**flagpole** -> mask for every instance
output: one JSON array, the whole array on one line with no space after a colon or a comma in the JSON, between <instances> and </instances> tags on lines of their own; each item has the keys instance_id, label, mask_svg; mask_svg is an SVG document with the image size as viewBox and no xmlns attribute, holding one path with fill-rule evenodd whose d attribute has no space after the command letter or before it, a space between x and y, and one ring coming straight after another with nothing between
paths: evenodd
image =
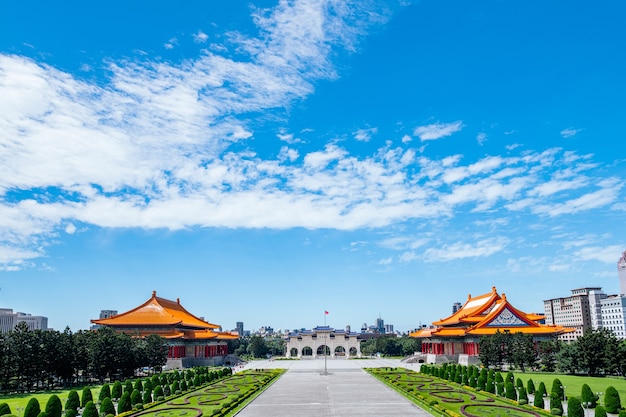
<instances>
[{"instance_id":1,"label":"flagpole","mask_svg":"<svg viewBox=\"0 0 626 417\"><path fill-rule=\"evenodd\" d=\"M324 375L327 375L327 348L328 350L327 342L326 337L327 339L327 329L325 329L324 332ZM326 316L328 315L328 311L326 309L324 312L324 327L326 327Z\"/></svg>"}]
</instances>

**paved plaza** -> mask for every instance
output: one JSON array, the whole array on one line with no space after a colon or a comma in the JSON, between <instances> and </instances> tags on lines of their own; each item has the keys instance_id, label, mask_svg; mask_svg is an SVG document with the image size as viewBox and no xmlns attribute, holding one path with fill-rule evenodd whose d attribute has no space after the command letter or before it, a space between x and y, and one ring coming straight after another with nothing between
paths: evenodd
<instances>
[{"instance_id":1,"label":"paved plaza","mask_svg":"<svg viewBox=\"0 0 626 417\"><path fill-rule=\"evenodd\" d=\"M255 361L237 369L285 368L289 370L237 415L241 417L279 417L284 416L314 417L344 416L429 417L432 415L412 403L395 391L365 372L362 368L371 367L403 367L417 370L417 365L404 363L398 360L388 359L369 359L359 360L337 359L305 359L295 360Z\"/></svg>"}]
</instances>

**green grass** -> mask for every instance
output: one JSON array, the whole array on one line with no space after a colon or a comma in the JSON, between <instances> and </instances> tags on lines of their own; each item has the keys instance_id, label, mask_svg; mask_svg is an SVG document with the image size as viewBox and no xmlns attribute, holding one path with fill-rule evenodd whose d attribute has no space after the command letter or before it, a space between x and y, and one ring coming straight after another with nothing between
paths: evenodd
<instances>
[{"instance_id":1,"label":"green grass","mask_svg":"<svg viewBox=\"0 0 626 417\"><path fill-rule=\"evenodd\" d=\"M558 378L565 387L565 393L567 397L580 397L583 384L588 384L593 393L600 392L606 392L607 386L613 386L620 394L620 398L626 398L626 379L609 377L601 377L579 376L560 374L534 373L530 372L522 373L523 372L514 373L515 378L520 378L526 387L528 379L532 379L535 387L538 387L540 382L544 382L549 395L554 378ZM504 378L507 373L501 373Z\"/></svg>"},{"instance_id":2,"label":"green grass","mask_svg":"<svg viewBox=\"0 0 626 417\"><path fill-rule=\"evenodd\" d=\"M68 395L71 390L76 390L81 398L83 387L79 387L63 390L53 390L36 393L12 394L8 396L0 395L0 403L4 402L8 404L13 414L18 415L18 408L23 409L31 398L35 397L38 401L42 410L44 409L50 396L56 394L59 398L64 407L67 399ZM93 386L91 390L94 400L97 400L99 395L101 386Z\"/></svg>"},{"instance_id":3,"label":"green grass","mask_svg":"<svg viewBox=\"0 0 626 417\"><path fill-rule=\"evenodd\" d=\"M385 383L403 394L408 398L425 409L435 411L440 415L463 416L492 416L529 417L550 416L549 412L527 405L520 405L515 401L508 400L482 391L478 391L435 377L402 368L371 368L366 370Z\"/></svg>"}]
</instances>

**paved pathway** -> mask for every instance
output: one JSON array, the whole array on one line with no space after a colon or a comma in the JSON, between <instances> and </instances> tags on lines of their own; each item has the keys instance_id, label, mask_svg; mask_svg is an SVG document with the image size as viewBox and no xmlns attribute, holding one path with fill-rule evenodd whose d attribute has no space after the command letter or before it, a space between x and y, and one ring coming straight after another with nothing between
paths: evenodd
<instances>
[{"instance_id":1,"label":"paved pathway","mask_svg":"<svg viewBox=\"0 0 626 417\"><path fill-rule=\"evenodd\" d=\"M321 359L308 359L297 361L257 361L247 364L243 369L278 368L288 368L287 372L277 381L238 414L238 417L280 417L284 416L315 417L354 417L358 416L415 417L430 417L431 415L415 405L361 369L365 367L396 366L413 367L398 361L382 359L364 360L329 359L326 363Z\"/></svg>"}]
</instances>

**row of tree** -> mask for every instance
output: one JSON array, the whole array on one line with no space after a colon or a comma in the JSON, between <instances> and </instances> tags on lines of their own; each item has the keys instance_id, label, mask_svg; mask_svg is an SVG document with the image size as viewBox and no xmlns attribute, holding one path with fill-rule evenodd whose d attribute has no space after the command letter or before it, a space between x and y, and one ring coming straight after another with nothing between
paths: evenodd
<instances>
[{"instance_id":1,"label":"row of tree","mask_svg":"<svg viewBox=\"0 0 626 417\"><path fill-rule=\"evenodd\" d=\"M549 395L543 382L536 388L532 379L528 379L526 385L510 371L505 374L484 367L468 366L453 364L444 364L440 366L434 365L422 365L420 372L464 385L516 401L520 404L529 404L529 394L533 396L533 405L541 409L546 407L546 398L552 415L563 415L564 411L563 403L567 400L569 417L583 417L584 409L596 409L595 416L602 416L606 417L606 413L617 414L621 417L626 417L626 410L622 409L621 401L618 391L612 386L607 387L604 398L604 406L598 405L599 395L593 392L587 383L582 385L581 395L566 399L563 385L559 378L554 378Z\"/></svg>"},{"instance_id":2,"label":"row of tree","mask_svg":"<svg viewBox=\"0 0 626 417\"><path fill-rule=\"evenodd\" d=\"M567 343L556 340L543 341L535 344L531 335L519 333L497 333L491 336L481 337L479 358L485 367L494 367L499 368L506 364L511 365L522 370L529 368L548 372L559 371L567 373L584 373L590 375L615 375L626 376L626 341L617 339L613 332L604 328L590 331L576 340Z\"/></svg>"},{"instance_id":3,"label":"row of tree","mask_svg":"<svg viewBox=\"0 0 626 417\"><path fill-rule=\"evenodd\" d=\"M0 334L0 391L23 392L51 388L58 386L68 387L77 384L82 384L95 378L103 382L105 378L120 379L132 377L136 369L147 367L159 370L167 362L167 348L163 339L155 334L141 339L124 333L117 333L109 328L101 328L95 331L81 331L74 333L67 327L63 332L55 331L29 330L24 322L18 324L14 330L5 334Z\"/></svg>"},{"instance_id":4,"label":"row of tree","mask_svg":"<svg viewBox=\"0 0 626 417\"><path fill-rule=\"evenodd\" d=\"M228 368L219 368L198 367L180 372L176 371L158 374L153 374L151 378L121 381L116 381L111 384L105 383L101 386L97 402L93 395L90 387L84 387L80 396L76 390L70 390L64 408L64 417L76 417L80 413L82 417L90 417L109 416L137 409L142 409L144 405L156 401L163 401L166 397L192 389L226 376L231 375L232 371ZM44 410L41 408L37 398L33 397L29 400L24 410L23 417L61 417L63 408L58 396L54 394L49 397ZM0 416L11 415L11 410L7 403L0 403ZM117 407L113 404L117 401Z\"/></svg>"}]
</instances>

